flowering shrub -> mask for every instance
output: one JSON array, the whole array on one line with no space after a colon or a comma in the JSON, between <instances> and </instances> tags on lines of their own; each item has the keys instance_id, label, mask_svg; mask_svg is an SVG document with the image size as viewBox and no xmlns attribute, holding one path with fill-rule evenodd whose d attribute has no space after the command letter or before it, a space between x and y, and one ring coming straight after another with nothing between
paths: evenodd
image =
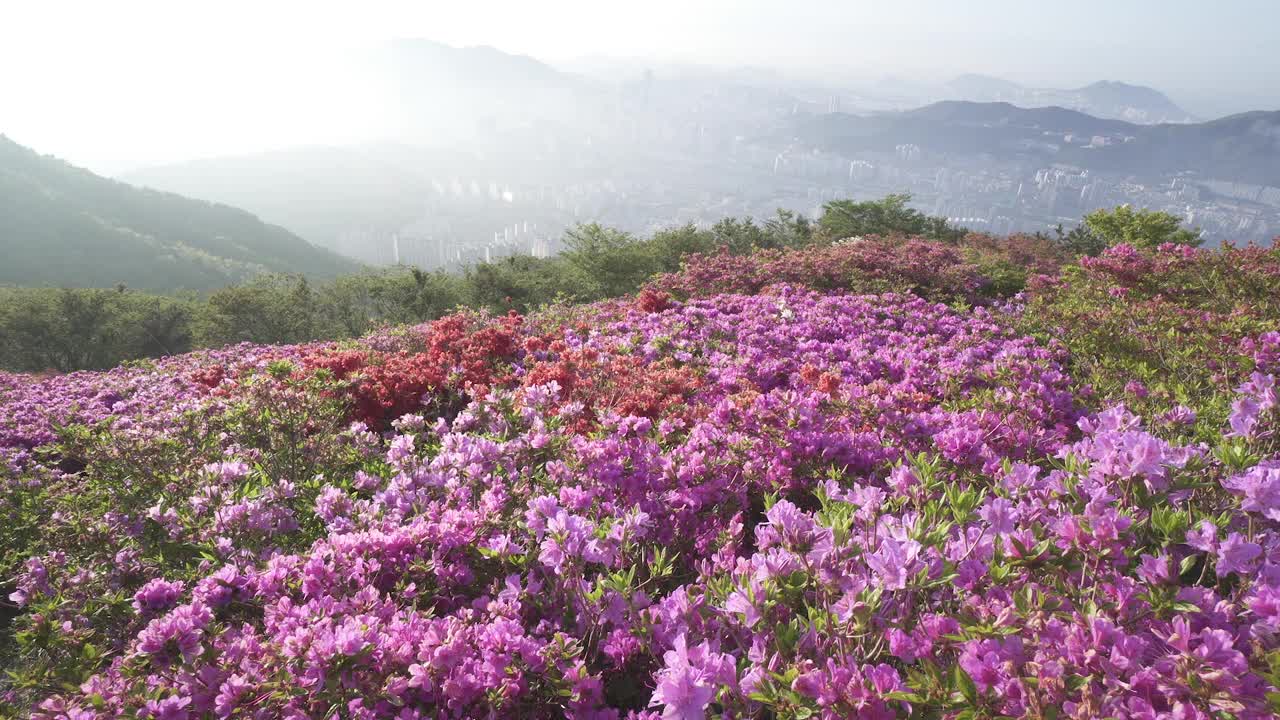
<instances>
[{"instance_id":1,"label":"flowering shrub","mask_svg":"<svg viewBox=\"0 0 1280 720\"><path fill-rule=\"evenodd\" d=\"M1150 252L1119 244L1069 270L1060 278L1042 278L1034 284L1019 326L1030 333L1064 342L1073 355L1073 375L1081 385L1089 385L1099 399L1121 399L1174 431L1198 427L1203 440L1214 438L1225 422L1233 389L1256 368L1273 373L1280 325L1280 250L1251 247L1213 251L1168 244Z\"/></svg>"},{"instance_id":2,"label":"flowering shrub","mask_svg":"<svg viewBox=\"0 0 1280 720\"><path fill-rule=\"evenodd\" d=\"M970 232L960 243L960 248L966 260L976 266L979 273L987 279L983 289L985 294L1000 297L1012 296L1024 290L1030 278L1039 275L1057 275L1070 258L1061 245L1041 236L1017 235L1002 237Z\"/></svg>"},{"instance_id":3,"label":"flowering shrub","mask_svg":"<svg viewBox=\"0 0 1280 720\"><path fill-rule=\"evenodd\" d=\"M681 271L657 276L638 298L639 304L656 303L663 292L683 298L700 297L722 293L755 293L772 284L785 283L825 291L835 290L866 293L887 292L910 292L929 299L975 301L1012 295L1022 290L1031 274L1055 274L1068 257L1048 239L1019 235L1003 238L971 233L958 243L898 237L860 237L800 248L763 251L741 256L724 251L714 255L695 254L685 257Z\"/></svg>"},{"instance_id":4,"label":"flowering shrub","mask_svg":"<svg viewBox=\"0 0 1280 720\"><path fill-rule=\"evenodd\" d=\"M723 293L754 293L771 284L786 283L821 290L841 290L857 292L913 292L932 299L974 299L988 282L975 265L969 264L955 246L935 241L873 237L855 239L832 245L758 252L748 255L734 255L724 252L713 255L694 254L686 257L680 272L660 275L652 280L653 288L681 298L702 297Z\"/></svg>"},{"instance_id":5,"label":"flowering shrub","mask_svg":"<svg viewBox=\"0 0 1280 720\"><path fill-rule=\"evenodd\" d=\"M1174 407L1159 384L1080 357L1080 348L1104 348L1077 301L1096 310L1112 286L1142 289L1182 308L1220 302L1209 293L1163 293L1160 266L1119 281L1113 253L1014 305L955 308L910 293L843 294L838 283L765 284L762 270L781 255L751 258L744 278L705 276L743 293L680 292L709 260L637 298L502 318L465 314L344 344L229 349L109 372L42 379L0 375L5 527L0 529L9 602L0 700L7 711L37 718L312 718L556 717L611 718L797 717L1266 718L1280 710L1280 407L1275 380L1280 343L1260 294L1240 327L1231 368L1178 376L1184 388L1215 387ZM936 267L914 289L967 288L968 269ZM1022 333L1051 316L1065 321L1053 340ZM898 252L834 247L835 257Z\"/></svg>"},{"instance_id":6,"label":"flowering shrub","mask_svg":"<svg viewBox=\"0 0 1280 720\"><path fill-rule=\"evenodd\" d=\"M507 363L516 349L520 317L515 315L492 321L463 314L455 314L422 326L423 347L389 352L372 349L326 348L302 358L302 366L310 371L323 370L344 383L345 394L351 398L355 419L377 429L385 429L392 420L423 405L424 397L439 403L457 399L458 392L482 394L488 386L500 378L503 364Z\"/></svg>"}]
</instances>

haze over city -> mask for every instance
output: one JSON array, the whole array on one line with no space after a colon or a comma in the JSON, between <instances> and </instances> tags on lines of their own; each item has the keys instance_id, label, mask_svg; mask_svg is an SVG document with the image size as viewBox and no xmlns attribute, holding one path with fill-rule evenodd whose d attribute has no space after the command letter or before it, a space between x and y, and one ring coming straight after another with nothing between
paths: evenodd
<instances>
[{"instance_id":1,"label":"haze over city","mask_svg":"<svg viewBox=\"0 0 1280 720\"><path fill-rule=\"evenodd\" d=\"M1280 108L1280 54L1274 52L1273 28L1280 24L1280 6L1266 0L1131 2L1088 0L1053 5L1004 0L968 4L930 0L895 3L820 1L779 2L714 0L625 3L554 0L547 2L294 2L226 2L203 4L129 0L108 3L55 1L12 4L0 29L0 117L9 136L100 172L122 172L150 164L304 144L377 139L376 105L363 104L359 80L351 77L347 52L400 38L424 38L456 46L485 45L571 69L612 64L637 68L688 65L745 68L831 88L944 81L965 72L992 75L1034 87L1079 87L1102 79L1158 87L1194 115L1207 119L1245 110Z\"/></svg>"}]
</instances>

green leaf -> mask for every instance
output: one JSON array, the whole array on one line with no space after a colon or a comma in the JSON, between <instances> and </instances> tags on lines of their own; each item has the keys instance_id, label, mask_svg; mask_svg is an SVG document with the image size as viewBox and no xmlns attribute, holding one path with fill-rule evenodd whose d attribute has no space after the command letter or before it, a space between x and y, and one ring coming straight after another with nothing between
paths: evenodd
<instances>
[{"instance_id":1,"label":"green leaf","mask_svg":"<svg viewBox=\"0 0 1280 720\"><path fill-rule=\"evenodd\" d=\"M953 686L957 688L968 703L972 705L976 705L978 701L978 691L975 683L968 673L962 669L959 665L953 666Z\"/></svg>"},{"instance_id":2,"label":"green leaf","mask_svg":"<svg viewBox=\"0 0 1280 720\"><path fill-rule=\"evenodd\" d=\"M1183 575L1185 574L1194 567L1199 558L1198 555L1189 555L1180 562L1179 569L1179 575Z\"/></svg>"}]
</instances>

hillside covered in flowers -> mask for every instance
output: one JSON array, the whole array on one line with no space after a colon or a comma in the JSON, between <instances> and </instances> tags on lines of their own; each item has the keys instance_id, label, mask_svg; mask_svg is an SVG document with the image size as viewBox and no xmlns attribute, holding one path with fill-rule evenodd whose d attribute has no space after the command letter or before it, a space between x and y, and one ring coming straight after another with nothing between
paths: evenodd
<instances>
[{"instance_id":1,"label":"hillside covered in flowers","mask_svg":"<svg viewBox=\"0 0 1280 720\"><path fill-rule=\"evenodd\" d=\"M7 598L0 627L0 712L49 720L103 718L595 718L1267 718L1280 708L1280 249L1118 246L1067 264L1009 244L981 249L1031 279L1018 295L997 292L1003 278L944 241L871 239L746 254L696 254L631 297L504 315L470 311L345 342L232 346L90 372L45 376L0 374L0 578Z\"/></svg>"}]
</instances>

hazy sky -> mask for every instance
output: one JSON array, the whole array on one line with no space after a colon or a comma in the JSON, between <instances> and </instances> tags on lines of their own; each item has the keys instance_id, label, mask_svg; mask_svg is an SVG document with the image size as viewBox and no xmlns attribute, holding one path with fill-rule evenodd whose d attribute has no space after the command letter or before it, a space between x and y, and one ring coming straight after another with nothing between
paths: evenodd
<instances>
[{"instance_id":1,"label":"hazy sky","mask_svg":"<svg viewBox=\"0 0 1280 720\"><path fill-rule=\"evenodd\" d=\"M834 77L899 75L921 77L980 71L1035 85L1074 86L1105 78L1155 86L1196 112L1280 107L1280 54L1274 51L1275 28L1280 26L1280 0L1072 0L1050 4L1033 0L632 0L461 0L457 1L187 0L8 0L0 27L0 134L103 172L196 156L344 139L338 130L362 112L358 97L318 101L326 87L299 85L298 55L309 48L362 46L395 37L424 37L455 45L485 44L555 62L593 55L734 65L773 66Z\"/></svg>"}]
</instances>

